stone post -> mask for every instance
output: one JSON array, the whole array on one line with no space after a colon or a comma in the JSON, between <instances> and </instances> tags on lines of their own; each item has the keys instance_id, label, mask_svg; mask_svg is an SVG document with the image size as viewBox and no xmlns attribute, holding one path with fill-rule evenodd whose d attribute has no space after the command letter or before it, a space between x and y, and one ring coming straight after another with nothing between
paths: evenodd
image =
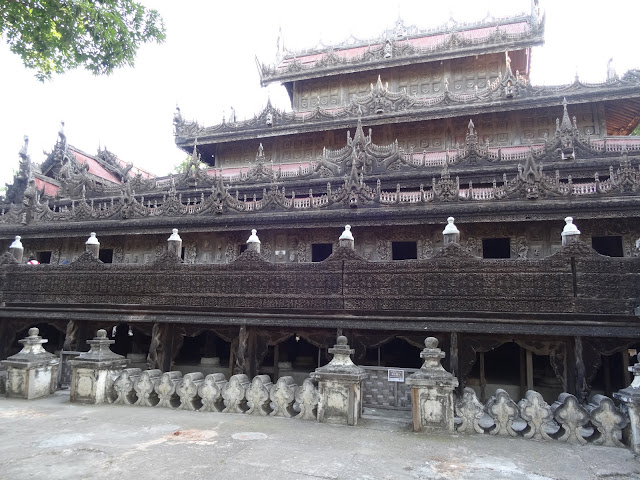
<instances>
[{"instance_id":1,"label":"stone post","mask_svg":"<svg viewBox=\"0 0 640 480\"><path fill-rule=\"evenodd\" d=\"M458 385L458 379L442 367L441 360L447 355L438 346L438 340L434 337L428 337L425 341L425 347L419 356L425 360L421 369L409 376L406 381L407 385L411 386L412 398L413 431L454 433L454 414L453 391Z\"/></svg>"},{"instance_id":2,"label":"stone post","mask_svg":"<svg viewBox=\"0 0 640 480\"><path fill-rule=\"evenodd\" d=\"M334 355L329 364L318 368L309 375L319 383L319 398L317 421L325 423L338 423L352 425L356 425L361 414L362 406L361 394L362 390L362 381L370 376L365 370L355 365L350 358L355 351L348 346L346 336L338 336L336 345L327 351Z\"/></svg>"},{"instance_id":3,"label":"stone post","mask_svg":"<svg viewBox=\"0 0 640 480\"><path fill-rule=\"evenodd\" d=\"M351 225L345 225L345 229L339 238L339 247L347 247L354 251L355 245L354 238L351 232Z\"/></svg>"},{"instance_id":4,"label":"stone post","mask_svg":"<svg viewBox=\"0 0 640 480\"><path fill-rule=\"evenodd\" d=\"M114 382L129 362L126 358L111 351L109 346L116 341L108 339L106 330L100 329L93 340L86 340L91 349L68 362L72 367L72 374L70 390L70 402L96 404L110 402L115 399L110 397Z\"/></svg>"},{"instance_id":5,"label":"stone post","mask_svg":"<svg viewBox=\"0 0 640 480\"><path fill-rule=\"evenodd\" d=\"M570 244L574 243L580 239L580 235L581 233L578 229L573 223L573 217L566 217L565 219L566 225L565 225L561 234L562 240L562 246L570 245Z\"/></svg>"},{"instance_id":6,"label":"stone post","mask_svg":"<svg viewBox=\"0 0 640 480\"><path fill-rule=\"evenodd\" d=\"M460 237L460 233L454 223L454 217L448 217L447 221L448 223L443 231L443 235L444 245L451 243L459 243Z\"/></svg>"},{"instance_id":7,"label":"stone post","mask_svg":"<svg viewBox=\"0 0 640 480\"><path fill-rule=\"evenodd\" d=\"M638 355L638 362L629 368L629 371L633 373L634 378L630 386L612 394L614 398L620 401L622 409L628 413L629 419L628 425L623 429L623 440L632 450L635 454L640 454L640 355Z\"/></svg>"},{"instance_id":8,"label":"stone post","mask_svg":"<svg viewBox=\"0 0 640 480\"><path fill-rule=\"evenodd\" d=\"M260 253L261 243L257 235L257 230L253 229L252 228L251 233L251 234L246 243L247 245L247 251L251 251L255 252L259 254Z\"/></svg>"},{"instance_id":9,"label":"stone post","mask_svg":"<svg viewBox=\"0 0 640 480\"><path fill-rule=\"evenodd\" d=\"M46 396L54 392L56 388L59 358L45 350L42 345L49 341L39 336L39 328L30 328L29 336L18 341L24 345L20 352L8 358L0 363L7 368L6 391L6 397L33 399Z\"/></svg>"},{"instance_id":10,"label":"stone post","mask_svg":"<svg viewBox=\"0 0 640 480\"><path fill-rule=\"evenodd\" d=\"M181 238L178 234L178 229L173 228L171 236L168 239L168 252L175 254L180 259L182 255L182 242Z\"/></svg>"},{"instance_id":11,"label":"stone post","mask_svg":"<svg viewBox=\"0 0 640 480\"><path fill-rule=\"evenodd\" d=\"M85 243L85 247L86 251L92 253L95 258L99 258L100 243L96 237L96 232L91 232L90 236Z\"/></svg>"},{"instance_id":12,"label":"stone post","mask_svg":"<svg viewBox=\"0 0 640 480\"><path fill-rule=\"evenodd\" d=\"M15 236L15 238L11 245L10 244L9 250L12 255L17 262L21 264L23 260L23 256L24 250L23 246L21 242L21 236Z\"/></svg>"}]
</instances>

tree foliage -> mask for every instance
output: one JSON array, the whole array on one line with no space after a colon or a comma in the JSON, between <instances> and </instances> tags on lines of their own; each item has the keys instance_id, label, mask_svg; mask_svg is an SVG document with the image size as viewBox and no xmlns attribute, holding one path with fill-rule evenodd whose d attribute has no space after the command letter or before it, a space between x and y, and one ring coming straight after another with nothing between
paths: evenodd
<instances>
[{"instance_id":1,"label":"tree foliage","mask_svg":"<svg viewBox=\"0 0 640 480\"><path fill-rule=\"evenodd\" d=\"M0 35L14 53L21 57L25 66L36 71L36 77L41 80L50 79L52 75L82 66L94 74L109 74L116 68L133 65L136 52L141 44L153 41L162 42L165 38L165 26L158 12L132 0L0 0Z\"/></svg>"}]
</instances>

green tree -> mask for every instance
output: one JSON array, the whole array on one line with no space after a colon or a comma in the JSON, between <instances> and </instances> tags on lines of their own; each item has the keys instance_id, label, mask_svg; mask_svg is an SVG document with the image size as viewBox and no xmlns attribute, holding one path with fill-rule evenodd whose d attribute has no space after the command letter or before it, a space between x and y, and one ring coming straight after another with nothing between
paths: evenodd
<instances>
[{"instance_id":1,"label":"green tree","mask_svg":"<svg viewBox=\"0 0 640 480\"><path fill-rule=\"evenodd\" d=\"M640 124L632 131L631 135L636 136L640 136Z\"/></svg>"},{"instance_id":2,"label":"green tree","mask_svg":"<svg viewBox=\"0 0 640 480\"><path fill-rule=\"evenodd\" d=\"M38 80L51 79L52 75L82 66L96 75L111 73L116 68L133 64L136 52L141 44L153 41L162 42L165 38L165 28L162 18L156 10L147 8L132 0L0 0L0 37L7 42L12 52L18 54L27 68L35 70Z\"/></svg>"}]
</instances>

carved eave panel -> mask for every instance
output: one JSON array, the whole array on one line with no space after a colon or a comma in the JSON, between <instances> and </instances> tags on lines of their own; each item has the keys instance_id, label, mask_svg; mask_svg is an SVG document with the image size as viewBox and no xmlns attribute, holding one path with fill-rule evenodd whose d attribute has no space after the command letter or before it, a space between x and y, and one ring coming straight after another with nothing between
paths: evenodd
<instances>
[{"instance_id":1,"label":"carved eave panel","mask_svg":"<svg viewBox=\"0 0 640 480\"><path fill-rule=\"evenodd\" d=\"M478 98L469 98L464 101L456 101L452 95L443 95L441 100L430 106L421 106L420 97L407 96L407 107L399 111L387 111L377 114L361 114L362 122L371 127L381 125L443 119L464 116L470 117L486 113L514 111L559 106L565 97L572 104L630 99L640 97L640 71L635 71L627 79L600 84L583 84L577 81L570 85L555 87L528 87L512 98L502 98L499 93ZM330 112L319 109L308 113L304 121L293 118L293 114L286 113L275 117L271 127L260 121L261 116L252 122L219 125L214 127L201 128L189 134L179 133L175 136L175 145L190 154L197 139L198 149L206 149L208 144L260 139L299 134L352 128L360 113L354 108L346 107L337 111Z\"/></svg>"},{"instance_id":2,"label":"carved eave panel","mask_svg":"<svg viewBox=\"0 0 640 480\"><path fill-rule=\"evenodd\" d=\"M359 63L353 63L349 62L330 64L296 72L279 72L269 75L263 75L261 79L261 86L266 86L278 82L286 85L294 82L369 71L380 71L384 73L387 69L421 63L428 63L460 58L521 50L544 44L544 36L542 32L531 36L513 41L506 41L494 44L478 44L462 45L452 50L437 50L432 52L387 59L380 59Z\"/></svg>"}]
</instances>

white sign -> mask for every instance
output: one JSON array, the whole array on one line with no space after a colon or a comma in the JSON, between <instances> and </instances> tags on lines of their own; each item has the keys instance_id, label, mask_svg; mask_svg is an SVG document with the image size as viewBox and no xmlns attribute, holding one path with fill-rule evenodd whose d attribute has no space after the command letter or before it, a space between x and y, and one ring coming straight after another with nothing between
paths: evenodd
<instances>
[{"instance_id":1,"label":"white sign","mask_svg":"<svg viewBox=\"0 0 640 480\"><path fill-rule=\"evenodd\" d=\"M404 382L404 370L398 369L389 369L388 372L388 381L391 382Z\"/></svg>"}]
</instances>

